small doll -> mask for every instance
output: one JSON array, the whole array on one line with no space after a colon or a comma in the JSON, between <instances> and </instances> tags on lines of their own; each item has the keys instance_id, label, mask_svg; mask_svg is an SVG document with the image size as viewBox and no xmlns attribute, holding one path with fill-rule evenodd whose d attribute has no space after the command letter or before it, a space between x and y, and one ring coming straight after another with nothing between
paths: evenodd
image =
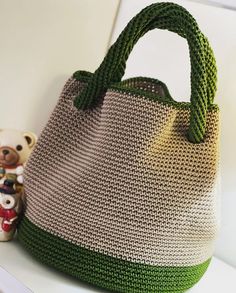
<instances>
[{"instance_id":1,"label":"small doll","mask_svg":"<svg viewBox=\"0 0 236 293\"><path fill-rule=\"evenodd\" d=\"M21 195L16 193L15 189L13 187L13 182L8 180L5 180L3 185L0 186L0 241L8 241L12 239L15 233L18 216L22 210L22 206Z\"/></svg>"}]
</instances>

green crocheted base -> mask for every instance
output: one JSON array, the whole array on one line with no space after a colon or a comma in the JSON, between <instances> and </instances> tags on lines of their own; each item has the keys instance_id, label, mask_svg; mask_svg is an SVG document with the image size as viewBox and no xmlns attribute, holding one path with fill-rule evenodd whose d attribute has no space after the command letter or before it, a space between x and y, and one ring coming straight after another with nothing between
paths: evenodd
<instances>
[{"instance_id":1,"label":"green crocheted base","mask_svg":"<svg viewBox=\"0 0 236 293\"><path fill-rule=\"evenodd\" d=\"M18 233L19 240L34 256L44 263L54 267L59 270L69 274L93 285L116 292L139 293L180 293L184 292L198 282L206 270L210 262L210 259L200 265L185 267L175 267L155 266L135 263L119 259L80 247L65 240L51 234L43 230L32 223L25 217L24 217L20 225Z\"/></svg>"}]
</instances>

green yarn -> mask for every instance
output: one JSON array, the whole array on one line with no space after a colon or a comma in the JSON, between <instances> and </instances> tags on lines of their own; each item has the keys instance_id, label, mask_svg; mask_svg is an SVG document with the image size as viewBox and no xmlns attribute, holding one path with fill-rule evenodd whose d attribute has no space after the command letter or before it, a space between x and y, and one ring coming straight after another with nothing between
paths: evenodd
<instances>
[{"instance_id":1,"label":"green yarn","mask_svg":"<svg viewBox=\"0 0 236 293\"><path fill-rule=\"evenodd\" d=\"M49 233L36 226L25 217L24 217L19 228L18 234L20 242L37 258L43 262L75 277L83 281L91 283L97 286L117 292L136 293L180 293L184 292L198 282L206 270L210 262L210 259L203 263L195 266L179 267L154 266L131 262L115 258L98 252L92 251L76 245Z\"/></svg>"},{"instance_id":2,"label":"green yarn","mask_svg":"<svg viewBox=\"0 0 236 293\"><path fill-rule=\"evenodd\" d=\"M85 89L81 93L74 101L75 106L80 109L85 109L93 106L97 98L109 88L112 83L120 82L125 70L125 65L131 51L138 40L147 32L155 28L166 29L176 33L187 40L190 52L191 70L191 108L190 121L188 135L188 139L192 142L196 143L201 142L204 138L206 127L206 122L207 110L213 102L216 89L216 66L213 53L205 36L201 33L195 20L187 10L177 4L171 3L155 3L145 8L130 21L117 40L111 47L100 66L95 72L92 78Z\"/></svg>"}]
</instances>

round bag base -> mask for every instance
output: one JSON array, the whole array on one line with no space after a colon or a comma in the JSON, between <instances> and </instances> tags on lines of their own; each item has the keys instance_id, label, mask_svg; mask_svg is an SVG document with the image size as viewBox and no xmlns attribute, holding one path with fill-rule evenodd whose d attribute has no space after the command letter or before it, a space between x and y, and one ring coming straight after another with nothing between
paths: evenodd
<instances>
[{"instance_id":1,"label":"round bag base","mask_svg":"<svg viewBox=\"0 0 236 293\"><path fill-rule=\"evenodd\" d=\"M85 282L117 292L126 292L139 293L143 292L156 293L179 293L184 292L190 288L199 281L207 269L210 262L210 259L199 265L182 267L156 266L141 264L123 260L113 257L81 247L51 234L41 229L24 217L21 223L18 233L19 240L34 256L44 263L53 267L61 271L69 274Z\"/></svg>"}]
</instances>

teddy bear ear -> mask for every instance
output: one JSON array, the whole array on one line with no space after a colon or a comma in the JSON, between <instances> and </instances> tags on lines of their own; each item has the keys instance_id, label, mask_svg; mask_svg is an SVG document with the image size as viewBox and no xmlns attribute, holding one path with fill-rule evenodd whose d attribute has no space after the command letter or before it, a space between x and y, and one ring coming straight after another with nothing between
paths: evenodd
<instances>
[{"instance_id":1,"label":"teddy bear ear","mask_svg":"<svg viewBox=\"0 0 236 293\"><path fill-rule=\"evenodd\" d=\"M29 148L32 148L35 144L37 140L37 137L34 133L30 132L24 132L23 135L26 140L28 144Z\"/></svg>"}]
</instances>

